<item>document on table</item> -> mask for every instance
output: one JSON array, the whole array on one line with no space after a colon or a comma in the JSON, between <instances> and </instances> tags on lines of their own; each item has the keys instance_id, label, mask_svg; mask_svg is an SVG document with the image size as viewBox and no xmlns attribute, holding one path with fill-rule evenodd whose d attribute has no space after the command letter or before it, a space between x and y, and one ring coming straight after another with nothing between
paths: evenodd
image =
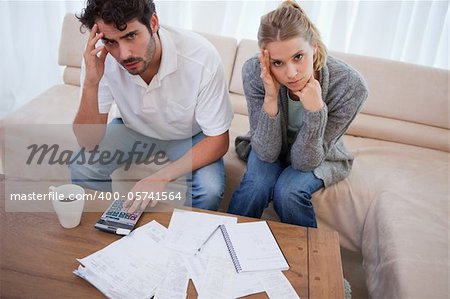
<instances>
[{"instance_id":1,"label":"document on table","mask_svg":"<svg viewBox=\"0 0 450 299\"><path fill-rule=\"evenodd\" d=\"M161 246L156 240L162 236L162 231L166 229L155 221L154 221L120 240L89 256L79 260L82 266L73 273L87 280L95 286L107 296L113 298L149 298L153 296L157 287L167 275L167 262L171 254Z\"/></svg>"},{"instance_id":2,"label":"document on table","mask_svg":"<svg viewBox=\"0 0 450 299\"><path fill-rule=\"evenodd\" d=\"M267 236L274 238L265 222L236 224L238 218L179 210L174 210L168 229L157 222L153 221L136 229L129 235L84 258L78 260L81 265L73 273L89 282L109 298L138 298L147 299L153 296L157 299L172 298L186 298L189 279L192 279L200 298L235 298L266 291L270 298L298 298L289 282L280 270L270 271L254 271L237 273L219 225L226 225L237 251L245 267L262 268L253 266L258 262L252 260L246 265L247 256L249 249L260 264L276 265L278 270L281 264L275 258L279 254L274 247L279 250L278 246L269 242ZM201 251L196 250L201 246Z\"/></svg>"},{"instance_id":3,"label":"document on table","mask_svg":"<svg viewBox=\"0 0 450 299\"><path fill-rule=\"evenodd\" d=\"M163 243L167 247L177 251L189 254L194 254L197 250L213 231L221 224L233 224L237 223L237 218L235 217L217 215L188 211L175 209L172 215L166 237ZM204 249L202 249L205 255L216 255L224 257L226 254L226 248L222 237L220 231L217 231L205 245Z\"/></svg>"},{"instance_id":4,"label":"document on table","mask_svg":"<svg viewBox=\"0 0 450 299\"><path fill-rule=\"evenodd\" d=\"M231 225L226 225L221 227L224 238L233 263L237 272L265 271L268 270L288 270L289 266L270 229L266 221L242 223Z\"/></svg>"}]
</instances>

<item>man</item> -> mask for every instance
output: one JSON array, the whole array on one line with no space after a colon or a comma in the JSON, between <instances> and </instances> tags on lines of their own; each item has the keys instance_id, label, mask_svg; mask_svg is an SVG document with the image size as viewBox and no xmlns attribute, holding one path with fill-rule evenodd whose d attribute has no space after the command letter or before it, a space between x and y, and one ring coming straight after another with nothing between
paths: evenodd
<instances>
[{"instance_id":1,"label":"man","mask_svg":"<svg viewBox=\"0 0 450 299\"><path fill-rule=\"evenodd\" d=\"M131 191L135 194L149 192L157 193L163 191L168 183L192 172L192 206L216 211L223 196L224 184L224 169L222 157L228 149L229 137L228 131L232 118L232 109L228 94L224 71L218 54L213 46L197 34L165 27L160 27L153 0L122 1L118 0L89 0L79 19L83 25L91 30L84 55L85 69L82 73L82 90L80 106L74 121L74 132L81 147L92 151L99 143L101 148L112 148L130 154L133 147L154 144L164 148L171 163L138 182ZM92 189L111 191L111 172L124 165L119 160L111 163L73 163L70 168L73 181ZM109 111L114 101L122 118L113 119L113 124L125 124L118 130L112 124L106 126ZM134 212L141 205L142 201L135 200L129 209ZM95 46L100 39L104 45ZM148 200L139 208L144 209Z\"/></svg>"}]
</instances>

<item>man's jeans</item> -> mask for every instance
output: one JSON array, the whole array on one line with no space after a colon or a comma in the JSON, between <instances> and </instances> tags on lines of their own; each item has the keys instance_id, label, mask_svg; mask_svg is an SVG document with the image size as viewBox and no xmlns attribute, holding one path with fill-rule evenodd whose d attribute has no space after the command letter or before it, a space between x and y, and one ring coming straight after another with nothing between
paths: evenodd
<instances>
[{"instance_id":1,"label":"man's jeans","mask_svg":"<svg viewBox=\"0 0 450 299\"><path fill-rule=\"evenodd\" d=\"M251 151L247 163L247 169L243 179L238 190L234 192L228 211L229 213L252 217L260 218L264 210L268 206L269 201L273 200L275 209L282 222L292 224L311 227L317 227L317 224L313 207L311 201L311 197L314 192L324 187L323 181L315 176L312 171L305 172L296 170L289 165L287 166L278 161L273 163L265 162L259 159L253 151Z\"/></svg>"},{"instance_id":2,"label":"man's jeans","mask_svg":"<svg viewBox=\"0 0 450 299\"><path fill-rule=\"evenodd\" d=\"M149 150L153 146L153 153L160 151L165 153L166 160L174 161L178 159L191 149L193 145L204 139L205 135L201 133L187 139L171 141L164 141L149 137L136 132L126 127L123 123L122 119L118 118L113 120L107 127L105 135L98 148L99 153L109 151L111 156L115 153L125 153L126 158L116 155L117 159L107 163L80 163L74 162L69 166L71 174L72 182L87 188L101 191L112 192L112 187L111 174L117 169L121 167L129 167L130 159L134 163L142 164L143 157ZM211 210L217 210L223 197L225 181L225 176L223 159L221 158L215 162L201 168L187 175L188 189L186 196L186 205L192 204L193 207Z\"/></svg>"}]
</instances>

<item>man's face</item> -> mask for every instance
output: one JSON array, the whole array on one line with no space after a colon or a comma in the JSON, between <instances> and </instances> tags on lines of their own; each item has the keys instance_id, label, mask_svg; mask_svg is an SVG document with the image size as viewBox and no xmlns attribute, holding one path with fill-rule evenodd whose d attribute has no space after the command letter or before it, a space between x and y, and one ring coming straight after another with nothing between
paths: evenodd
<instances>
[{"instance_id":1,"label":"man's face","mask_svg":"<svg viewBox=\"0 0 450 299\"><path fill-rule=\"evenodd\" d=\"M114 25L105 23L100 18L97 23L100 32L104 34L102 40L107 50L130 74L137 75L144 73L150 66L154 56L156 47L155 39L146 26L135 19L127 23L127 28L123 31L118 30ZM151 26L155 25L152 20Z\"/></svg>"}]
</instances>

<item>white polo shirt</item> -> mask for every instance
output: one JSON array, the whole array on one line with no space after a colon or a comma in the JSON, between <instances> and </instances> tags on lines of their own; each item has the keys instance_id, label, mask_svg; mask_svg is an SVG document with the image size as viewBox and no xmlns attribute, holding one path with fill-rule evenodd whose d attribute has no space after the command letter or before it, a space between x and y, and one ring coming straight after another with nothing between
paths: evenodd
<instances>
[{"instance_id":1,"label":"white polo shirt","mask_svg":"<svg viewBox=\"0 0 450 299\"><path fill-rule=\"evenodd\" d=\"M162 48L162 56L159 70L148 86L139 75L132 75L109 54L106 59L104 75L100 82L98 97L100 113L108 113L114 101L117 106L120 114L126 126L144 135L164 140L175 140L188 138L202 131L206 136L217 136L227 131L230 127L233 116L231 103L229 98L225 72L218 53L212 44L196 33L168 27L160 27L159 32Z\"/></svg>"}]
</instances>

